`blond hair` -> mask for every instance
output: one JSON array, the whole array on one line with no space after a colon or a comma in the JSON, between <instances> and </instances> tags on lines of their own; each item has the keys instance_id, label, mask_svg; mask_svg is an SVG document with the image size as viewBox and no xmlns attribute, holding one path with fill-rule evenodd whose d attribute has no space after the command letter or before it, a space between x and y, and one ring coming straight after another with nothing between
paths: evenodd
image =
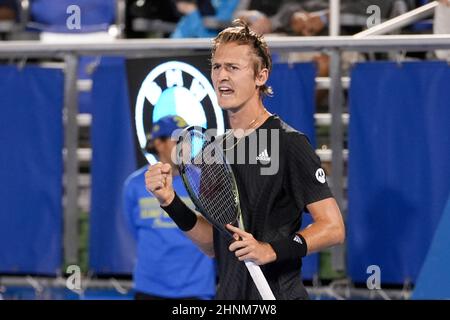
<instances>
[{"instance_id":1,"label":"blond hair","mask_svg":"<svg viewBox=\"0 0 450 320\"><path fill-rule=\"evenodd\" d=\"M255 77L259 71L264 68L267 68L270 75L272 67L272 60L267 43L262 36L252 31L246 23L239 19L233 20L232 26L225 29L218 34L213 40L211 55L213 59L217 49L221 44L232 43L237 43L240 45L249 45L257 59L254 64ZM273 89L265 84L259 87L261 96L273 96Z\"/></svg>"}]
</instances>

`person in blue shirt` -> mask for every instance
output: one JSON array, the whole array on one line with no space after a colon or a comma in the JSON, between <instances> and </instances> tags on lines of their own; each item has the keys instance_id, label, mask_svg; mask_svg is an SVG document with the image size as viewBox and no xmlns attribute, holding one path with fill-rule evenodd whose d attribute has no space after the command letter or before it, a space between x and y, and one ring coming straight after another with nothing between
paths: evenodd
<instances>
[{"instance_id":1,"label":"person in blue shirt","mask_svg":"<svg viewBox=\"0 0 450 320\"><path fill-rule=\"evenodd\" d=\"M178 11L183 15L177 24L176 28L169 37L174 38L193 38L212 37L216 36L220 29L230 24L234 13L240 4L240 0L176 0L175 2Z\"/></svg>"},{"instance_id":2,"label":"person in blue shirt","mask_svg":"<svg viewBox=\"0 0 450 320\"><path fill-rule=\"evenodd\" d=\"M160 208L158 200L146 191L144 174L148 170L146 165L128 177L124 186L124 212L126 220L137 243L137 258L133 273L135 299L213 299L215 292L215 262L200 251L196 245L189 239L183 233L166 213ZM175 166L171 160L171 152L177 143L170 138L174 130L183 128L187 126L186 122L179 116L167 116L154 123L146 150L158 156L159 160L165 163L171 163L173 167L173 180L174 188L186 203L191 203Z\"/></svg>"}]
</instances>

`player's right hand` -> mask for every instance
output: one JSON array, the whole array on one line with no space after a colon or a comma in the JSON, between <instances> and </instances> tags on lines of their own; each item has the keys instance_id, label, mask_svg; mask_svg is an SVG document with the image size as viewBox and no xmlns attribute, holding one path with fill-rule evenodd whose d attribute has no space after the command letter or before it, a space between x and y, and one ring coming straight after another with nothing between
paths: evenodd
<instances>
[{"instance_id":1,"label":"player's right hand","mask_svg":"<svg viewBox=\"0 0 450 320\"><path fill-rule=\"evenodd\" d=\"M172 179L172 168L170 164L166 163L157 162L156 164L150 165L145 175L145 179L146 189L156 197L160 203L161 206L166 206L170 204L175 197L175 193L173 188Z\"/></svg>"}]
</instances>

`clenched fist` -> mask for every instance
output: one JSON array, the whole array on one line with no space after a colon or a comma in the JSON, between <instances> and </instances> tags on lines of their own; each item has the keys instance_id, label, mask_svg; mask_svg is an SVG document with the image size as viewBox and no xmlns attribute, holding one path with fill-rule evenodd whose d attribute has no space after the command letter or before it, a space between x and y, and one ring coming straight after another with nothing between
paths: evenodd
<instances>
[{"instance_id":1,"label":"clenched fist","mask_svg":"<svg viewBox=\"0 0 450 320\"><path fill-rule=\"evenodd\" d=\"M146 189L156 197L160 203L161 206L166 206L170 204L174 198L175 194L172 183L172 168L170 164L166 163L157 162L156 164L148 166L150 167L145 174Z\"/></svg>"}]
</instances>

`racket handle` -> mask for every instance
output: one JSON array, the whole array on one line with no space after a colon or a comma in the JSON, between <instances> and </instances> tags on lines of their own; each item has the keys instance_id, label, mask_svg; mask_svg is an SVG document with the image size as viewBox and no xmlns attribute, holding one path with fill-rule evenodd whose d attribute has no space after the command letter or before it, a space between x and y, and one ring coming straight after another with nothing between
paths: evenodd
<instances>
[{"instance_id":1,"label":"racket handle","mask_svg":"<svg viewBox=\"0 0 450 320\"><path fill-rule=\"evenodd\" d=\"M252 261L248 260L244 260L246 266L263 300L276 300L276 299L260 267Z\"/></svg>"}]
</instances>

